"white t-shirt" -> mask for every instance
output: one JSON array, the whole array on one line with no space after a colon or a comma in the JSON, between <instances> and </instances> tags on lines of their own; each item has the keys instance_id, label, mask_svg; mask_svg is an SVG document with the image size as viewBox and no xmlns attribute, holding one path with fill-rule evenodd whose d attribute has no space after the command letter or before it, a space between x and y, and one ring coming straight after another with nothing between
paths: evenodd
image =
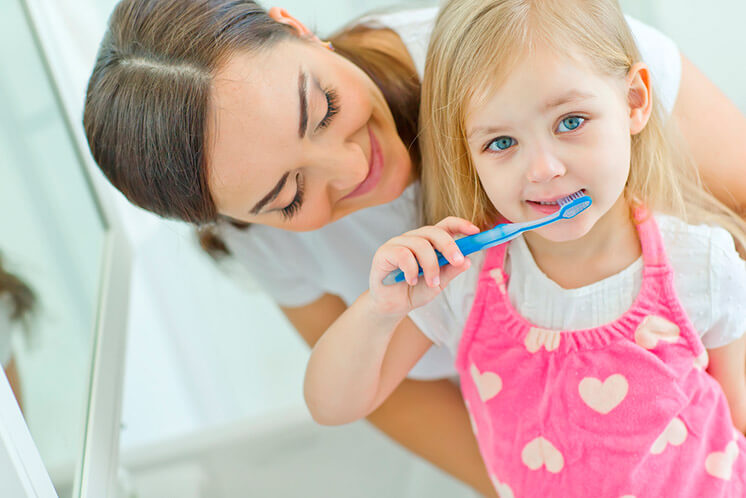
<instances>
[{"instance_id":1,"label":"white t-shirt","mask_svg":"<svg viewBox=\"0 0 746 498\"><path fill-rule=\"evenodd\" d=\"M400 197L389 203L355 212L318 230L310 232L292 232L255 224L247 229L238 229L228 224L221 224L220 230L228 247L238 261L252 274L254 278L281 306L294 307L310 303L327 293L338 295L348 305L367 289L368 275L373 254L388 239L417 227L417 200L419 184L415 183L406 189ZM666 110L670 113L678 91L681 71L680 55L674 43L656 30L634 20L629 20L644 59L650 67L659 97ZM428 41L437 12L436 6L364 18L369 22L389 27L398 33L406 45L421 77L424 64ZM428 379L451 377L456 374L452 365L453 361L446 348L433 348L420 361L410 373L410 377Z\"/></svg>"},{"instance_id":2,"label":"white t-shirt","mask_svg":"<svg viewBox=\"0 0 746 498\"><path fill-rule=\"evenodd\" d=\"M671 216L656 215L655 219L661 232L669 263L674 273L674 288L682 305L707 349L723 346L741 337L746 331L746 264L736 252L732 237L725 229L704 225L693 226ZM540 327L555 330L577 330L597 327L616 320L630 308L641 288L643 263L642 257L620 272L605 279L577 289L563 289L543 273L536 264L524 239L521 235L511 243L507 250L506 269L510 275L508 283L508 296L513 307L530 322ZM438 297L426 306L410 312L410 317L436 345L443 345L455 356L462 333L472 306L484 257L484 251L470 256L473 264L467 271L455 278Z\"/></svg>"}]
</instances>

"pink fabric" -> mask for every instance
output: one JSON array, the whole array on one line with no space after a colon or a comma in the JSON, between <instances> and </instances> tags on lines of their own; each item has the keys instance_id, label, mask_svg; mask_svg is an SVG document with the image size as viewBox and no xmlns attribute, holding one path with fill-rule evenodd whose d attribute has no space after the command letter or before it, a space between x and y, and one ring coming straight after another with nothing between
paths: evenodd
<instances>
[{"instance_id":1,"label":"pink fabric","mask_svg":"<svg viewBox=\"0 0 746 498\"><path fill-rule=\"evenodd\" d=\"M636 210L644 264L642 288L631 308L616 321L593 329L566 331L545 330L531 324L512 307L506 292L507 279L503 267L507 243L489 250L480 277L477 292L459 347L456 363L464 396L486 466L501 497L685 498L690 497L746 497L746 440L733 426L725 396L716 381L705 372L707 353L675 294L672 274L655 220Z\"/></svg>"}]
</instances>

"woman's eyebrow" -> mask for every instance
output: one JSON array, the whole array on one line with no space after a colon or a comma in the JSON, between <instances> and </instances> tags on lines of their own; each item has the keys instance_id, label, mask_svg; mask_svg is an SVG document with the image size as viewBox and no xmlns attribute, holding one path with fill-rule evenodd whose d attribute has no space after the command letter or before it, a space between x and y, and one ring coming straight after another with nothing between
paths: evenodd
<instances>
[{"instance_id":1,"label":"woman's eyebrow","mask_svg":"<svg viewBox=\"0 0 746 498\"><path fill-rule=\"evenodd\" d=\"M276 199L280 192L284 186L289 176L290 172L286 172L280 179L273 189L263 198L250 210L250 214L256 215L267 203L271 202Z\"/></svg>"},{"instance_id":2,"label":"woman's eyebrow","mask_svg":"<svg viewBox=\"0 0 746 498\"><path fill-rule=\"evenodd\" d=\"M300 112L299 137L302 138L305 136L307 130L308 120L307 95L307 74L301 69L299 74L298 81L299 92Z\"/></svg>"}]
</instances>

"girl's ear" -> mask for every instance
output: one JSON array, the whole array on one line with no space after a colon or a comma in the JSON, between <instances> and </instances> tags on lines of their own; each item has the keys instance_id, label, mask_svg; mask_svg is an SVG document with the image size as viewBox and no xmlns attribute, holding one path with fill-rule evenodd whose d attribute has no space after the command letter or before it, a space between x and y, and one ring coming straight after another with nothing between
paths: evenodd
<instances>
[{"instance_id":1,"label":"girl's ear","mask_svg":"<svg viewBox=\"0 0 746 498\"><path fill-rule=\"evenodd\" d=\"M290 26L297 31L298 36L311 39L315 41L320 41L318 37L314 33L298 20L289 14L286 9L278 7L272 7L267 12L269 16L277 22Z\"/></svg>"},{"instance_id":2,"label":"girl's ear","mask_svg":"<svg viewBox=\"0 0 746 498\"><path fill-rule=\"evenodd\" d=\"M627 95L630 114L630 134L633 135L640 133L646 125L652 112L652 90L649 69L644 63L638 62L631 67L626 78Z\"/></svg>"}]
</instances>

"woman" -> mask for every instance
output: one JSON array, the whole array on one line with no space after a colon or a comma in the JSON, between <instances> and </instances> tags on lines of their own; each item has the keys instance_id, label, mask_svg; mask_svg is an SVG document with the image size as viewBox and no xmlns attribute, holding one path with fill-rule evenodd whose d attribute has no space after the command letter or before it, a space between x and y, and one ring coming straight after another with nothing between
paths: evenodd
<instances>
[{"instance_id":1,"label":"woman","mask_svg":"<svg viewBox=\"0 0 746 498\"><path fill-rule=\"evenodd\" d=\"M84 122L92 154L106 175L132 202L157 214L215 228L222 240L211 246L228 250L253 272L309 345L313 345L335 318L367 288L367 267L376 248L387 239L416 227L419 152L416 145L419 85L427 40L436 9L420 9L368 19L323 42L283 9L264 11L251 1L123 0L113 14L88 86ZM660 34L631 20L636 36L669 107L691 145L705 179L719 197L737 209L746 206L746 180L736 172L746 161L746 152L737 146L746 140L746 119ZM416 366L412 374L369 419L394 439L486 495L495 495L482 464L457 387L444 378L454 373L446 352L434 349Z\"/></svg>"}]
</instances>

